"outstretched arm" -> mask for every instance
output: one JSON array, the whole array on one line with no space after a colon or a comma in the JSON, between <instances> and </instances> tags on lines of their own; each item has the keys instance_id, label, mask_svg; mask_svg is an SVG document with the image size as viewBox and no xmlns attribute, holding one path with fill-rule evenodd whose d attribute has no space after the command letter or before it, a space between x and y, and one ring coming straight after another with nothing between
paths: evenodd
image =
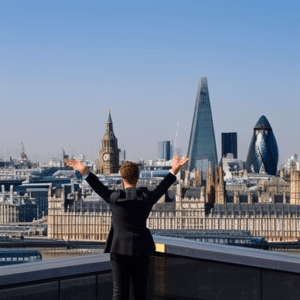
<instances>
[{"instance_id":1,"label":"outstretched arm","mask_svg":"<svg viewBox=\"0 0 300 300\"><path fill-rule=\"evenodd\" d=\"M108 203L110 203L109 199L112 192L110 189L109 189L99 180L97 176L92 173L89 173L88 178L87 176L86 180L94 191ZM88 173L88 169L87 168L80 160L76 159L64 159L65 163L69 166L73 168L74 170L78 170L82 175L84 175Z\"/></svg>"}]
</instances>

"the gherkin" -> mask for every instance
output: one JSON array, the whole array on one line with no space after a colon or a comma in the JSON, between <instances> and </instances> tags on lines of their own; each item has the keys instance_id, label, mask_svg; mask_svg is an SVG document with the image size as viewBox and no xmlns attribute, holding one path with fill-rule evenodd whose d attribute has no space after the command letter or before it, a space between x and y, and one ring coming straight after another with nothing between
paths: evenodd
<instances>
[{"instance_id":1,"label":"the gherkin","mask_svg":"<svg viewBox=\"0 0 300 300\"><path fill-rule=\"evenodd\" d=\"M189 170L195 169L201 169L204 173L204 177L208 169L208 165L211 164L212 168L215 169L217 165L217 154L214 130L213 122L210 103L208 88L207 77L201 77L198 88L195 105L194 114L191 131L189 143L188 151L187 155L189 159Z\"/></svg>"},{"instance_id":2,"label":"the gherkin","mask_svg":"<svg viewBox=\"0 0 300 300\"><path fill-rule=\"evenodd\" d=\"M278 158L278 148L277 144L272 128L270 124L265 116L261 116L254 128L254 130L250 145L246 162L246 168L248 172L255 173L267 174L272 175L276 175L277 170Z\"/></svg>"}]
</instances>

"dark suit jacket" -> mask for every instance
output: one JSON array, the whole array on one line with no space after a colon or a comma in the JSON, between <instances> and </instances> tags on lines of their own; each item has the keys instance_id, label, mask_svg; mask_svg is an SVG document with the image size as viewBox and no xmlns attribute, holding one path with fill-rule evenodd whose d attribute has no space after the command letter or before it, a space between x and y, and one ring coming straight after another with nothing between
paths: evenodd
<instances>
[{"instance_id":1,"label":"dark suit jacket","mask_svg":"<svg viewBox=\"0 0 300 300\"><path fill-rule=\"evenodd\" d=\"M124 190L111 190L101 183L97 176L90 172L86 180L95 192L99 195L110 205L112 212L112 224L104 252L108 252L127 255L145 254L155 250L155 245L151 234L149 230L146 226L146 222L153 205L158 201L160 197L164 195L168 189L176 180L176 176L171 173L167 175L153 191L150 191L146 188L128 188Z\"/></svg>"}]
</instances>

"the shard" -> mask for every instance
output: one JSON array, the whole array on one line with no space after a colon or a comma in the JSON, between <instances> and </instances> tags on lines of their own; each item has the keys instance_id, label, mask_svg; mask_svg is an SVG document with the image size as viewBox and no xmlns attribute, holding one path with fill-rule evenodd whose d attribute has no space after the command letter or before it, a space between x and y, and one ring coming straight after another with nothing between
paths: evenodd
<instances>
[{"instance_id":1,"label":"the shard","mask_svg":"<svg viewBox=\"0 0 300 300\"><path fill-rule=\"evenodd\" d=\"M196 99L193 119L189 143L188 151L187 155L189 159L188 170L198 169L203 171L203 175L205 176L208 170L209 163L213 167L211 168L215 169L217 165L217 154L214 130L211 108L209 96L207 78L205 77L201 77L198 88Z\"/></svg>"},{"instance_id":2,"label":"the shard","mask_svg":"<svg viewBox=\"0 0 300 300\"><path fill-rule=\"evenodd\" d=\"M277 170L278 158L278 148L277 144L272 128L270 124L265 116L261 116L254 128L254 130L250 145L246 162L246 168L248 172L252 173L256 173L272 175L276 175Z\"/></svg>"}]
</instances>

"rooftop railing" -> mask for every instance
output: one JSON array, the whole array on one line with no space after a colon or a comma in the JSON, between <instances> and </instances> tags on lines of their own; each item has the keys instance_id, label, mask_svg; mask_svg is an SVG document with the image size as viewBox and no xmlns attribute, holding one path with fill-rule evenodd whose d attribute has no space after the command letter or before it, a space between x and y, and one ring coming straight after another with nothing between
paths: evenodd
<instances>
[{"instance_id":1,"label":"rooftop railing","mask_svg":"<svg viewBox=\"0 0 300 300\"><path fill-rule=\"evenodd\" d=\"M166 237L155 237L157 251L151 258L148 285L148 299L161 299L208 300L213 299L248 300L283 300L300 299L300 256L284 254L263 250L190 241ZM50 300L112 299L112 283L111 272L108 254L100 254L64 259L60 259L37 262L0 268L0 299L11 300L33 300L37 299Z\"/></svg>"}]
</instances>

